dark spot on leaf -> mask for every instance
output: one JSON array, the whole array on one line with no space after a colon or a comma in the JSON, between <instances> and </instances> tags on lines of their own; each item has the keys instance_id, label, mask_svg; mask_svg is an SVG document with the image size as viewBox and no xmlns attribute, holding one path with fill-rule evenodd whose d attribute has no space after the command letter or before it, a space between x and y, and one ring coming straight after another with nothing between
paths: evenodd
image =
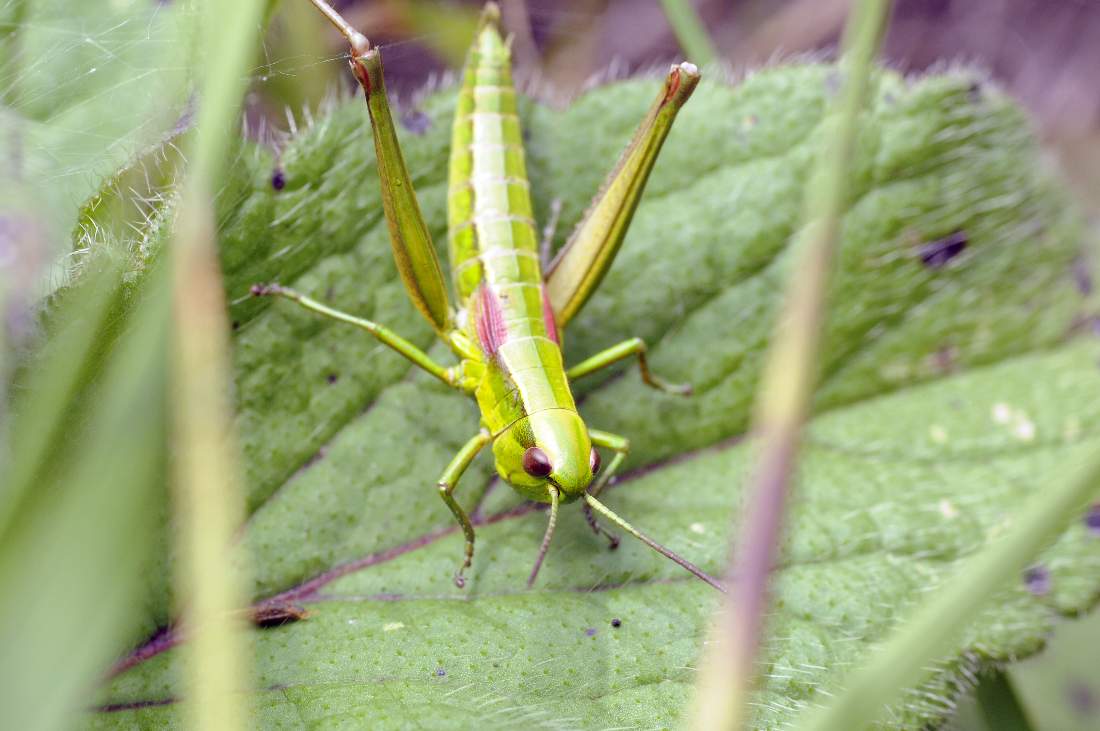
<instances>
[{"instance_id":1,"label":"dark spot on leaf","mask_svg":"<svg viewBox=\"0 0 1100 731\"><path fill-rule=\"evenodd\" d=\"M614 628L618 628L620 627L622 623L621 619L617 618L613 618L611 621L611 626Z\"/></svg>"},{"instance_id":2,"label":"dark spot on leaf","mask_svg":"<svg viewBox=\"0 0 1100 731\"><path fill-rule=\"evenodd\" d=\"M308 611L295 604L279 604L269 604L253 607L251 611L251 620L254 625L260 628L272 628L299 621L308 617Z\"/></svg>"},{"instance_id":3,"label":"dark spot on leaf","mask_svg":"<svg viewBox=\"0 0 1100 731\"><path fill-rule=\"evenodd\" d=\"M192 128L194 122L196 103L195 95L193 92L187 100L185 105L173 129L172 135L178 135L187 131Z\"/></svg>"},{"instance_id":4,"label":"dark spot on leaf","mask_svg":"<svg viewBox=\"0 0 1100 731\"><path fill-rule=\"evenodd\" d=\"M1093 535L1100 536L1100 503L1095 503L1091 505L1086 513L1084 521L1087 528Z\"/></svg>"},{"instance_id":5,"label":"dark spot on leaf","mask_svg":"<svg viewBox=\"0 0 1100 731\"><path fill-rule=\"evenodd\" d=\"M978 104L982 102L984 98L984 87L981 81L975 80L970 85L968 89L968 95L969 99L972 104Z\"/></svg>"},{"instance_id":6,"label":"dark spot on leaf","mask_svg":"<svg viewBox=\"0 0 1100 731\"><path fill-rule=\"evenodd\" d=\"M938 269L942 268L963 251L968 244L968 238L966 233L960 230L952 233L945 237L925 244L920 249L920 257L923 264L930 269Z\"/></svg>"},{"instance_id":7,"label":"dark spot on leaf","mask_svg":"<svg viewBox=\"0 0 1100 731\"><path fill-rule=\"evenodd\" d=\"M241 323L238 321L234 320L231 324L232 330L237 331L240 327Z\"/></svg>"},{"instance_id":8,"label":"dark spot on leaf","mask_svg":"<svg viewBox=\"0 0 1100 731\"><path fill-rule=\"evenodd\" d=\"M1032 594L1038 596L1046 595L1051 590L1051 577L1048 569L1042 566L1037 565L1026 570L1024 574L1024 581L1026 589Z\"/></svg>"},{"instance_id":9,"label":"dark spot on leaf","mask_svg":"<svg viewBox=\"0 0 1100 731\"><path fill-rule=\"evenodd\" d=\"M1088 265L1085 259L1079 257L1074 260L1072 267L1073 278L1079 292L1084 295L1090 295L1093 290L1093 285L1092 274Z\"/></svg>"},{"instance_id":10,"label":"dark spot on leaf","mask_svg":"<svg viewBox=\"0 0 1100 731\"><path fill-rule=\"evenodd\" d=\"M942 373L950 373L955 370L955 366L958 356L958 349L954 346L945 346L938 349L933 355L933 362L937 370Z\"/></svg>"},{"instance_id":11,"label":"dark spot on leaf","mask_svg":"<svg viewBox=\"0 0 1100 731\"><path fill-rule=\"evenodd\" d=\"M276 168L271 177L271 182L272 188L276 191L280 191L284 189L286 183L285 172L280 168Z\"/></svg>"},{"instance_id":12,"label":"dark spot on leaf","mask_svg":"<svg viewBox=\"0 0 1100 731\"><path fill-rule=\"evenodd\" d=\"M595 628L587 628L585 631L585 635L588 637L592 637L596 635L597 631Z\"/></svg>"},{"instance_id":13,"label":"dark spot on leaf","mask_svg":"<svg viewBox=\"0 0 1100 731\"><path fill-rule=\"evenodd\" d=\"M435 675L438 677L442 677L446 675L446 671L442 667L435 669Z\"/></svg>"},{"instance_id":14,"label":"dark spot on leaf","mask_svg":"<svg viewBox=\"0 0 1100 731\"><path fill-rule=\"evenodd\" d=\"M422 135L428 132L432 126L432 120L429 115L418 109L411 109L400 115L401 122L404 128L416 135Z\"/></svg>"},{"instance_id":15,"label":"dark spot on leaf","mask_svg":"<svg viewBox=\"0 0 1100 731\"><path fill-rule=\"evenodd\" d=\"M326 382L331 385L336 383L339 378L338 374L331 373L326 376Z\"/></svg>"},{"instance_id":16,"label":"dark spot on leaf","mask_svg":"<svg viewBox=\"0 0 1100 731\"><path fill-rule=\"evenodd\" d=\"M1097 712L1097 700L1093 692L1088 685L1081 682L1073 682L1067 690L1067 699L1072 709L1078 714L1082 716L1090 716Z\"/></svg>"}]
</instances>

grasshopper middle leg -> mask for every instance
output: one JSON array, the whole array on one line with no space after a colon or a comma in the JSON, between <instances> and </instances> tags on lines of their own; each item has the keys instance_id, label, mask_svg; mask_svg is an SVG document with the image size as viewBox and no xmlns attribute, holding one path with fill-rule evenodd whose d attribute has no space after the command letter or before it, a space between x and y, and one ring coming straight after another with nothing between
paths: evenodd
<instances>
[{"instance_id":1,"label":"grasshopper middle leg","mask_svg":"<svg viewBox=\"0 0 1100 731\"><path fill-rule=\"evenodd\" d=\"M353 325L367 331L384 344L397 352L422 369L451 386L459 387L458 371L439 364L426 353L415 345L386 327L372 321L354 316L332 308L292 289L276 284L258 284L252 286L251 293L255 296L278 296L292 301L309 310L328 318Z\"/></svg>"},{"instance_id":2,"label":"grasshopper middle leg","mask_svg":"<svg viewBox=\"0 0 1100 731\"><path fill-rule=\"evenodd\" d=\"M600 370L632 356L637 357L642 380L648 386L667 393L686 396L692 393L692 386L688 384L671 384L652 373L649 368L647 358L647 345L642 338L631 338L596 354L569 369L566 374L570 381Z\"/></svg>"}]
</instances>

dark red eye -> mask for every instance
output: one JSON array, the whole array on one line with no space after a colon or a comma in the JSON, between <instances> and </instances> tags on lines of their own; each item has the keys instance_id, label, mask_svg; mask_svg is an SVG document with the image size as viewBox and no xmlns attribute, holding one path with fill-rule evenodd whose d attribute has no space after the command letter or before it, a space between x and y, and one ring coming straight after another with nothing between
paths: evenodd
<instances>
[{"instance_id":1,"label":"dark red eye","mask_svg":"<svg viewBox=\"0 0 1100 731\"><path fill-rule=\"evenodd\" d=\"M595 475L599 472L601 465L601 458L597 449L593 446L590 456L590 465L592 474Z\"/></svg>"},{"instance_id":2,"label":"dark red eye","mask_svg":"<svg viewBox=\"0 0 1100 731\"><path fill-rule=\"evenodd\" d=\"M552 471L552 466L546 454L539 447L531 447L526 450L523 457L523 465L524 469L529 475L542 478L550 475Z\"/></svg>"}]
</instances>

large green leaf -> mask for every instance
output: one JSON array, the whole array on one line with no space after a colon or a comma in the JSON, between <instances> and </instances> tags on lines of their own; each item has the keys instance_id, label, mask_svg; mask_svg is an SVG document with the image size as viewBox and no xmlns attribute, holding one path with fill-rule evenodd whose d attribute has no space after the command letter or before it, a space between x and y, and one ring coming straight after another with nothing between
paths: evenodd
<instances>
[{"instance_id":1,"label":"large green leaf","mask_svg":"<svg viewBox=\"0 0 1100 731\"><path fill-rule=\"evenodd\" d=\"M236 336L237 398L251 513L241 539L251 552L255 599L306 604L308 619L257 633L257 707L266 727L637 727L671 726L684 704L715 593L633 542L610 553L568 509L535 591L522 589L546 519L492 477L485 459L464 476L458 495L480 518L478 553L466 591L451 585L462 542L433 486L444 465L478 424L472 404L409 369L404 361L358 332L246 294L253 282L278 280L380 321L427 346L432 334L406 300L389 257L364 110L356 103L337 106L274 155L249 148L222 203L222 254ZM777 583L757 724L774 728L821 694L966 557L1003 530L1040 475L1049 476L1100 441L1100 349L1089 337L1069 337L1085 306L1071 274L1081 250L1081 223L1042 163L1019 109L974 75L961 71L911 82L884 72L862 126L821 368L823 380ZM710 571L721 572L751 450L733 440L744 428L800 214L802 185L819 148L825 104L838 83L829 65L768 69L735 86L704 84L677 122L615 269L567 335L570 361L631 335L647 337L661 375L696 384L696 396L681 400L642 388L634 369L585 389L581 411L593 427L620 432L633 440L632 474L608 495L614 508ZM1045 581L1012 586L973 624L938 674L891 717L910 728L942 717L976 666L1034 652L1056 613L1082 610L1100 593L1100 545L1079 523L1040 560ZM591 92L564 113L528 107L529 165L539 212L560 196L566 223L575 221L655 92L654 81L631 81ZM177 719L173 637L167 633L140 648L98 700L110 709L91 718L98 727L157 725ZM444 241L450 93L425 98L402 142L434 236ZM148 626L167 623L167 590L155 589Z\"/></svg>"}]
</instances>

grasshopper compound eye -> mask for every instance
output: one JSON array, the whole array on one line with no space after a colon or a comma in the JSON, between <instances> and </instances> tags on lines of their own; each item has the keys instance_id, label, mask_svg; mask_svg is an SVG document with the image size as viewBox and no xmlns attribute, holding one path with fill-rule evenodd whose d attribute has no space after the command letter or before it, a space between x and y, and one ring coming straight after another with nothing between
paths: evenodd
<instances>
[{"instance_id":1,"label":"grasshopper compound eye","mask_svg":"<svg viewBox=\"0 0 1100 731\"><path fill-rule=\"evenodd\" d=\"M543 478L550 475L552 471L552 466L545 452L537 447L531 447L526 450L523 457L523 466L525 471L530 475L534 477Z\"/></svg>"},{"instance_id":2,"label":"grasshopper compound eye","mask_svg":"<svg viewBox=\"0 0 1100 731\"><path fill-rule=\"evenodd\" d=\"M601 466L601 458L597 449L593 447L590 454L590 465L592 475L597 475Z\"/></svg>"}]
</instances>

